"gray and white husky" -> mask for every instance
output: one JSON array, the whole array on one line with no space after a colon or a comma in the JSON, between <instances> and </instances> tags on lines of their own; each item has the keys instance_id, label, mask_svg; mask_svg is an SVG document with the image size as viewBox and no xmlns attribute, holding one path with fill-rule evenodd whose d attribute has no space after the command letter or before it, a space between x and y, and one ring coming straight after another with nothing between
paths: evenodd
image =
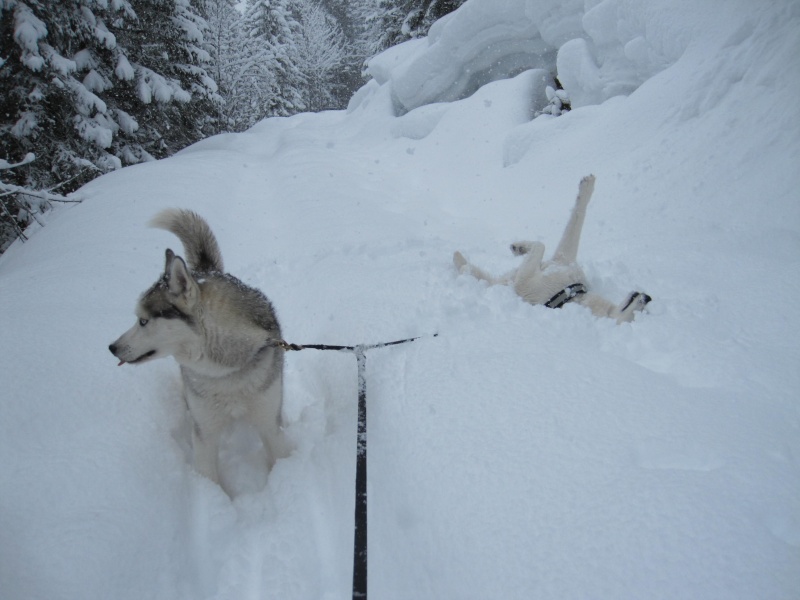
<instances>
[{"instance_id":1,"label":"gray and white husky","mask_svg":"<svg viewBox=\"0 0 800 600\"><path fill-rule=\"evenodd\" d=\"M522 264L510 273L499 277L494 277L468 262L460 252L454 252L453 263L460 273L467 273L492 285L512 285L517 294L532 305L542 304L552 308L559 308L569 301L574 301L587 307L597 316L615 318L618 323L633 321L636 311L642 311L651 298L648 294L632 291L621 304L617 305L597 294L588 291L586 287L587 278L577 262L578 249L587 207L593 193L595 180L594 175L588 175L581 180L575 205L553 257L543 262L545 247L543 243L536 241L522 241L511 244L512 254L525 257Z\"/></svg>"},{"instance_id":2,"label":"gray and white husky","mask_svg":"<svg viewBox=\"0 0 800 600\"><path fill-rule=\"evenodd\" d=\"M173 356L180 366L184 398L192 420L192 442L195 465L199 472L219 484L218 457L221 435L236 418L253 424L258 431L268 455L268 467L289 454L289 446L281 427L284 350L277 345L281 338L281 329L271 302L259 291L224 273L222 258L216 238L205 220L192 211L172 209L161 212L150 222L151 226L167 230L175 234L183 244L186 262L167 248L165 269L161 278L142 295L137 304L135 325L109 346L109 350L120 360L119 364L138 364L161 357Z\"/></svg>"}]
</instances>

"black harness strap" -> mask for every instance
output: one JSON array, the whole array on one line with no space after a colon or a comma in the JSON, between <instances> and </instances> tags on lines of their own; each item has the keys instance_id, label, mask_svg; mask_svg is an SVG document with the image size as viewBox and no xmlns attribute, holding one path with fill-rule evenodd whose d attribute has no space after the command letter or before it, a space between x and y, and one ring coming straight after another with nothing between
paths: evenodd
<instances>
[{"instance_id":1,"label":"black harness strap","mask_svg":"<svg viewBox=\"0 0 800 600\"><path fill-rule=\"evenodd\" d=\"M549 301L545 303L545 306L549 308L560 308L565 304L573 300L576 296L584 294L587 292L586 287L580 283L575 283L563 289L553 296Z\"/></svg>"}]
</instances>

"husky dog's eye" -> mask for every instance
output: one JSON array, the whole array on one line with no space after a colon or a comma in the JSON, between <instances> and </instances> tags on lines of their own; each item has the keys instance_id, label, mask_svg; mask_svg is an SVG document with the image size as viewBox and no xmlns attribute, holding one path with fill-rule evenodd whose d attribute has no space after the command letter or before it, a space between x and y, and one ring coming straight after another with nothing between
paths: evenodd
<instances>
[{"instance_id":1,"label":"husky dog's eye","mask_svg":"<svg viewBox=\"0 0 800 600\"><path fill-rule=\"evenodd\" d=\"M139 325L142 327L146 326L147 322L148 324L148 319L140 318L139 321Z\"/></svg>"}]
</instances>

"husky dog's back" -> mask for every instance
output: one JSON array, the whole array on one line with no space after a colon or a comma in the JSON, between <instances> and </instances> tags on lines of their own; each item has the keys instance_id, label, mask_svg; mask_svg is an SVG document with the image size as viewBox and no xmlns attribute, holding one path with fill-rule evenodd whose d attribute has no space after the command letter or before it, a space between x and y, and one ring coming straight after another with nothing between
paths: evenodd
<instances>
[{"instance_id":1,"label":"husky dog's back","mask_svg":"<svg viewBox=\"0 0 800 600\"><path fill-rule=\"evenodd\" d=\"M280 326L271 303L260 291L245 285L233 276L223 273L223 262L216 238L204 219L192 211L171 209L158 213L150 225L173 232L183 243L186 262L167 248L164 273L158 281L142 295L137 306L138 322L108 348L123 363L137 364L164 356L173 356L180 365L184 398L193 422L192 435L195 464L200 472L219 484L218 457L220 436L234 418L247 420L258 429L268 455L269 467L277 460L288 455L289 448L281 428L283 351L277 344L281 339Z\"/></svg>"}]
</instances>

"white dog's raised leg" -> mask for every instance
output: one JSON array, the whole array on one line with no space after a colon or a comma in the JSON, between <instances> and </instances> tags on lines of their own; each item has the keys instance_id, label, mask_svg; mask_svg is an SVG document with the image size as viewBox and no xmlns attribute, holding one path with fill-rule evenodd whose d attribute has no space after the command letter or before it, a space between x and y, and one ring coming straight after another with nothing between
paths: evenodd
<instances>
[{"instance_id":1,"label":"white dog's raised leg","mask_svg":"<svg viewBox=\"0 0 800 600\"><path fill-rule=\"evenodd\" d=\"M581 180L579 187L579 192L569 220L551 262L558 264L571 264L576 262L582 229L585 220L586 210L594 189L595 175L588 175Z\"/></svg>"}]
</instances>

